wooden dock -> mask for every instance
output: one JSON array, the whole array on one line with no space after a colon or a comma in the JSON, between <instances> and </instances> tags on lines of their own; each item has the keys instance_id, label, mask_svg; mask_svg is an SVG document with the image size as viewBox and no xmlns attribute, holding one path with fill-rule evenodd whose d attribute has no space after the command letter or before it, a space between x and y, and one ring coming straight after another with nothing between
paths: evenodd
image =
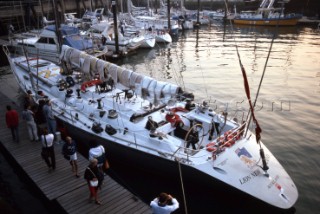
<instances>
[{"instance_id":1,"label":"wooden dock","mask_svg":"<svg viewBox=\"0 0 320 214\"><path fill-rule=\"evenodd\" d=\"M5 120L5 107L9 104L21 114L22 109L14 101L8 97L8 94L13 93L17 94L18 88L14 91L10 91L10 87L6 87L7 93L2 84L2 94L0 91L1 108L3 113L0 116L0 143L1 151L9 155L33 182L48 201L59 205L63 209L65 213L91 213L89 214L99 213L118 214L151 213L150 207L107 175L105 177L102 189L99 193L102 205L97 205L94 203L89 203L89 190L86 182L83 177L84 171L89 162L82 155L78 153L78 163L80 178L76 178L71 171L71 167L68 161L65 160L61 154L62 143L55 146L56 164L56 170L49 172L44 161L40 158L41 142L30 142L29 139L25 122L20 119L19 131L20 139L20 143L13 142L10 130L6 127ZM15 87L11 85L12 89Z\"/></svg>"}]
</instances>

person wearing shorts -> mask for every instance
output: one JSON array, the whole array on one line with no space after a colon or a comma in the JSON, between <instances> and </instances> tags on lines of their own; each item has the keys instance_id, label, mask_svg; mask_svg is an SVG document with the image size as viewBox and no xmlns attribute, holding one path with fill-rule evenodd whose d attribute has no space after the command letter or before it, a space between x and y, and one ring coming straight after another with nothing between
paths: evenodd
<instances>
[{"instance_id":1,"label":"person wearing shorts","mask_svg":"<svg viewBox=\"0 0 320 214\"><path fill-rule=\"evenodd\" d=\"M78 173L77 156L77 149L76 142L69 136L67 136L66 139L66 141L63 147L63 152L62 152L64 156L68 161L69 159L70 164L72 167L72 171L77 178L81 177L80 176Z\"/></svg>"}]
</instances>

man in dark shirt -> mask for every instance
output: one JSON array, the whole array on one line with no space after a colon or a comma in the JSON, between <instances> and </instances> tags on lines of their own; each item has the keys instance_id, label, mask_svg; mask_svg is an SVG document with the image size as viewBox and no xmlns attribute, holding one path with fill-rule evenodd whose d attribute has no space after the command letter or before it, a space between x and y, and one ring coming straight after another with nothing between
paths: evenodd
<instances>
[{"instance_id":1,"label":"man in dark shirt","mask_svg":"<svg viewBox=\"0 0 320 214\"><path fill-rule=\"evenodd\" d=\"M154 129L154 130L158 128L158 126L159 126L157 122L152 119L152 116L150 116L149 115L148 120L145 127L147 130L151 130Z\"/></svg>"}]
</instances>

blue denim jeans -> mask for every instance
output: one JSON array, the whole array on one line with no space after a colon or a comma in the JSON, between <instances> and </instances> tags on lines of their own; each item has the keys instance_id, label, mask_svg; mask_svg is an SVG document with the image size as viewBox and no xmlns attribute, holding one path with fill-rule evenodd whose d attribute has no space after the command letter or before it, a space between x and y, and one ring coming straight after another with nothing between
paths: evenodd
<instances>
[{"instance_id":1,"label":"blue denim jeans","mask_svg":"<svg viewBox=\"0 0 320 214\"><path fill-rule=\"evenodd\" d=\"M56 133L56 120L54 119L47 119L48 130L50 134L51 133L55 135Z\"/></svg>"}]
</instances>

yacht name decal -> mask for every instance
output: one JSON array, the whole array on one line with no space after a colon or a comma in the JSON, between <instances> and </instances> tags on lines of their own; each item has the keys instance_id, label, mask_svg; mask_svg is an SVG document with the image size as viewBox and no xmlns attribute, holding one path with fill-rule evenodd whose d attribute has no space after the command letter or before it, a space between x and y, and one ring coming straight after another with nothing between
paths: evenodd
<instances>
[{"instance_id":1,"label":"yacht name decal","mask_svg":"<svg viewBox=\"0 0 320 214\"><path fill-rule=\"evenodd\" d=\"M257 169L250 174L240 179L239 180L241 185L242 185L250 181L254 178L260 175L261 173L259 169Z\"/></svg>"}]
</instances>

